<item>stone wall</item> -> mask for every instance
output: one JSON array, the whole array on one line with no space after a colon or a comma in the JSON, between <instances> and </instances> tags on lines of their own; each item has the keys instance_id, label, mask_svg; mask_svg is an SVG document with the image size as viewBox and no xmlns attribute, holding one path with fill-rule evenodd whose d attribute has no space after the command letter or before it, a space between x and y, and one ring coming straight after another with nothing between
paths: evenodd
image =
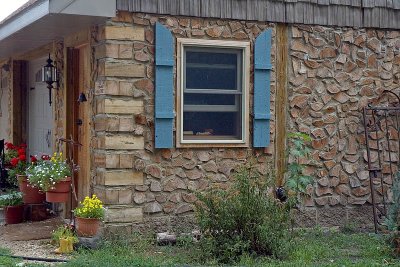
<instances>
[{"instance_id":1,"label":"stone wall","mask_svg":"<svg viewBox=\"0 0 400 267\"><path fill-rule=\"evenodd\" d=\"M366 164L367 160L362 112L367 104L377 100L378 96L386 89L398 92L400 72L400 32L369 29L335 28L297 25L290 28L290 66L288 91L290 95L289 102L290 131L297 131L310 134L313 139L312 143L314 164L307 171L316 178L316 183L310 190L312 198L306 200L305 204L313 212L324 207L347 208L353 209L372 202L369 184L369 175ZM383 166L384 183L382 187L378 181L374 181L376 188L375 196L378 202L382 202L383 195L391 202L392 194L389 188L392 183L389 173L391 164L394 172L397 168L398 157L392 157L390 164L387 160L389 151L386 144L381 154L386 162ZM392 132L390 138L391 153L398 151L397 133ZM378 159L375 147L371 144L373 160L376 164ZM367 215L372 218L372 210Z\"/></svg>"},{"instance_id":2,"label":"stone wall","mask_svg":"<svg viewBox=\"0 0 400 267\"><path fill-rule=\"evenodd\" d=\"M220 148L184 149L154 149L154 142L154 25L158 21L167 26L176 37L223 40L250 40L252 53L255 38L265 29L274 25L263 23L180 17L160 16L127 13L121 12L118 16L104 26L100 27L93 47L97 63L97 74L94 98L96 103L96 111L94 119L96 147L93 152L93 165L96 173L94 191L108 206L106 221L110 229L125 227L129 230L133 224L143 224L161 225L156 221L180 221L179 216L185 216L191 212L196 198L192 191L205 189L212 183L217 183L222 186L228 182L234 168L251 157L255 157L261 174L266 172L264 163L273 151L273 144L267 149ZM271 86L271 107L274 114L275 75L273 70ZM275 42L272 51L272 65L275 61ZM274 129L274 119L271 123L272 141ZM251 74L250 94L252 94L253 78ZM162 224L164 229L175 223Z\"/></svg>"}]
</instances>

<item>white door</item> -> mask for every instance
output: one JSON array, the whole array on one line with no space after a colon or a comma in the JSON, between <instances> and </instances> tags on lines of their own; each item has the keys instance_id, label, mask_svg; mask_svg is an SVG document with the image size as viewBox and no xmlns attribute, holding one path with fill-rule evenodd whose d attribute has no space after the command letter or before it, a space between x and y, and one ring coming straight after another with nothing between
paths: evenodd
<instances>
[{"instance_id":1,"label":"white door","mask_svg":"<svg viewBox=\"0 0 400 267\"><path fill-rule=\"evenodd\" d=\"M53 109L49 102L49 91L45 82L41 82L41 69L46 63L46 58L43 58L35 60L29 62L29 77L28 100L28 151L29 155L35 155L39 156L45 154L50 155L52 152L53 130Z\"/></svg>"}]
</instances>

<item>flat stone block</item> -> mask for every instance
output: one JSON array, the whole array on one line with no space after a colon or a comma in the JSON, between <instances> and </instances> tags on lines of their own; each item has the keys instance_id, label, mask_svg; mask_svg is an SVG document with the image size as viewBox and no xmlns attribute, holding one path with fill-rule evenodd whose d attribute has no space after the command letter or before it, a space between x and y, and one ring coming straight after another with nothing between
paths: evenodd
<instances>
[{"instance_id":1,"label":"flat stone block","mask_svg":"<svg viewBox=\"0 0 400 267\"><path fill-rule=\"evenodd\" d=\"M130 222L142 222L143 220L143 213L142 208L124 207L120 207L122 208L110 208L106 209L105 218L105 222L109 223L113 222L115 223L119 222L123 223Z\"/></svg>"},{"instance_id":2,"label":"flat stone block","mask_svg":"<svg viewBox=\"0 0 400 267\"><path fill-rule=\"evenodd\" d=\"M108 136L103 136L99 138L100 143L99 146L101 148L113 150L135 150L144 149L144 137L142 136L124 135L112 135Z\"/></svg>"},{"instance_id":3,"label":"flat stone block","mask_svg":"<svg viewBox=\"0 0 400 267\"><path fill-rule=\"evenodd\" d=\"M115 114L138 114L143 113L144 108L143 107L143 101L136 100L132 100L110 99L103 99L104 103L100 104L99 108L98 113Z\"/></svg>"},{"instance_id":4,"label":"flat stone block","mask_svg":"<svg viewBox=\"0 0 400 267\"><path fill-rule=\"evenodd\" d=\"M98 183L102 185L111 186L118 186L139 185L143 185L144 181L143 174L142 172L138 172L127 170L118 170L114 171L102 171L98 172Z\"/></svg>"},{"instance_id":5,"label":"flat stone block","mask_svg":"<svg viewBox=\"0 0 400 267\"><path fill-rule=\"evenodd\" d=\"M121 61L113 62L106 61L101 63L100 62L99 76L118 77L139 78L145 77L145 65L140 64L136 64L125 61Z\"/></svg>"},{"instance_id":6,"label":"flat stone block","mask_svg":"<svg viewBox=\"0 0 400 267\"><path fill-rule=\"evenodd\" d=\"M145 39L145 32L143 27L138 27L126 26L128 27L120 26L108 26L104 27L104 37L105 39L114 40L129 40L144 41Z\"/></svg>"}]
</instances>

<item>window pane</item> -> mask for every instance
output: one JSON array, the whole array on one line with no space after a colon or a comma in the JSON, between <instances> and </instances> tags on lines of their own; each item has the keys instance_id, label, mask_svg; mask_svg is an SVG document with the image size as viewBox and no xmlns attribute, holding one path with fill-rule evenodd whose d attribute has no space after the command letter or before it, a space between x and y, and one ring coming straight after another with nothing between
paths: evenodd
<instances>
[{"instance_id":1,"label":"window pane","mask_svg":"<svg viewBox=\"0 0 400 267\"><path fill-rule=\"evenodd\" d=\"M214 94L197 94L185 93L184 96L184 104L187 105L235 105L235 99L239 97L236 95Z\"/></svg>"},{"instance_id":2,"label":"window pane","mask_svg":"<svg viewBox=\"0 0 400 267\"><path fill-rule=\"evenodd\" d=\"M240 112L184 112L183 117L183 124L184 128L183 139L186 140L214 140L239 140L242 138L241 133L241 117Z\"/></svg>"},{"instance_id":3,"label":"window pane","mask_svg":"<svg viewBox=\"0 0 400 267\"><path fill-rule=\"evenodd\" d=\"M238 85L237 72L239 63L238 60L238 54L241 51L230 49L230 53L224 52L212 52L186 51L186 84L185 88L192 89L217 89L238 90Z\"/></svg>"}]
</instances>

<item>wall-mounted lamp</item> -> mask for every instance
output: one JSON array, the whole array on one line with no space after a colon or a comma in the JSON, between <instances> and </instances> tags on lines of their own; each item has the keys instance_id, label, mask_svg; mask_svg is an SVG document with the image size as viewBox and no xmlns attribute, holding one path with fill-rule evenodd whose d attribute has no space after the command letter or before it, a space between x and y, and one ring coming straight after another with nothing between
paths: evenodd
<instances>
[{"instance_id":1,"label":"wall-mounted lamp","mask_svg":"<svg viewBox=\"0 0 400 267\"><path fill-rule=\"evenodd\" d=\"M45 65L42 69L42 81L47 83L47 87L49 90L49 103L51 107L52 101L52 95L53 83L57 83L57 86L54 88L58 89L58 81L59 83L57 68L52 64L53 62L50 57L50 53L47 61L47 65Z\"/></svg>"},{"instance_id":2,"label":"wall-mounted lamp","mask_svg":"<svg viewBox=\"0 0 400 267\"><path fill-rule=\"evenodd\" d=\"M80 103L87 102L87 99L85 93L81 92L77 101Z\"/></svg>"}]
</instances>

